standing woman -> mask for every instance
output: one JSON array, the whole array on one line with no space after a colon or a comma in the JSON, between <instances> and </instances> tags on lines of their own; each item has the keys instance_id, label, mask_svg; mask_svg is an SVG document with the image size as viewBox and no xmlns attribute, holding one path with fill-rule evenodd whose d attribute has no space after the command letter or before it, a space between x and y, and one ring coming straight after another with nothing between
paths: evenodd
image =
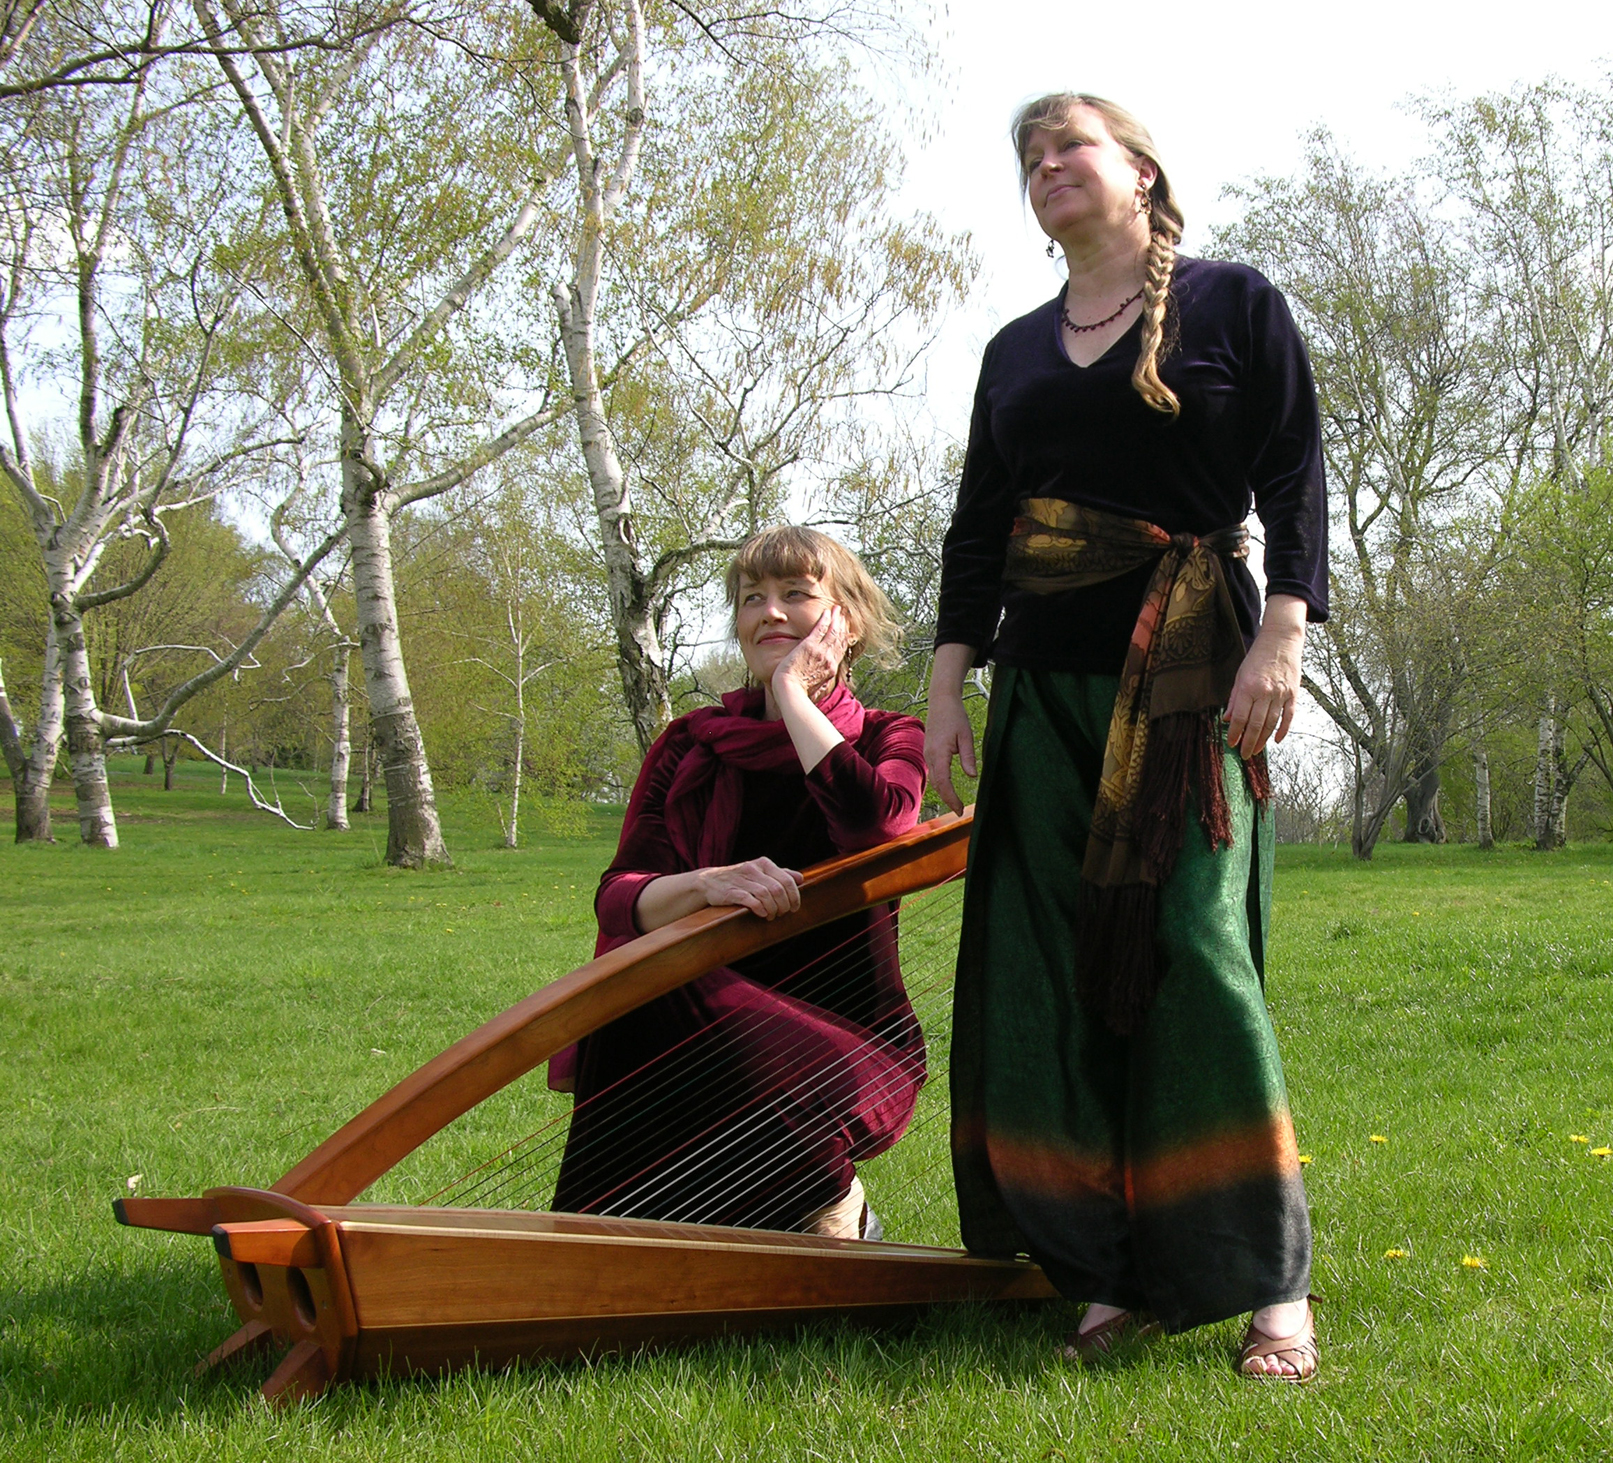
<instances>
[{"instance_id":1,"label":"standing woman","mask_svg":"<svg viewBox=\"0 0 1613 1463\"><path fill-rule=\"evenodd\" d=\"M1145 128L1102 98L1060 93L1026 105L1013 129L1023 186L1037 221L1068 263L1063 293L1000 331L985 351L956 513L946 541L926 752L932 783L953 808L952 758L975 775L974 741L960 693L970 667L995 661L959 961L953 1066L954 1162L965 1243L979 1253L1033 1255L1066 1297L1088 1305L1066 1354L1086 1360L1154 1321L1173 1332L1252 1311L1240 1365L1245 1374L1304 1382L1316 1372L1307 1205L1263 977L1273 842L1263 750L1292 720L1306 620L1326 617L1326 517L1318 415L1306 353L1280 293L1251 268L1177 256L1183 219ZM1251 503L1265 526L1266 607L1245 564Z\"/></svg>"}]
</instances>

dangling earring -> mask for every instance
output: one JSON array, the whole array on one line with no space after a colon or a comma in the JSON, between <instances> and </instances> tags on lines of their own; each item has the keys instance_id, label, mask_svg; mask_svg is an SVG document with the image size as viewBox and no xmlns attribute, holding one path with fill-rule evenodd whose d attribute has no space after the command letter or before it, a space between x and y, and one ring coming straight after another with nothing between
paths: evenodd
<instances>
[{"instance_id":1,"label":"dangling earring","mask_svg":"<svg viewBox=\"0 0 1613 1463\"><path fill-rule=\"evenodd\" d=\"M1152 201L1148 191L1139 178L1137 187L1135 209L1139 215L1151 215L1151 205Z\"/></svg>"},{"instance_id":2,"label":"dangling earring","mask_svg":"<svg viewBox=\"0 0 1613 1463\"><path fill-rule=\"evenodd\" d=\"M1046 246L1046 256L1050 259L1055 258L1055 240L1049 239Z\"/></svg>"}]
</instances>

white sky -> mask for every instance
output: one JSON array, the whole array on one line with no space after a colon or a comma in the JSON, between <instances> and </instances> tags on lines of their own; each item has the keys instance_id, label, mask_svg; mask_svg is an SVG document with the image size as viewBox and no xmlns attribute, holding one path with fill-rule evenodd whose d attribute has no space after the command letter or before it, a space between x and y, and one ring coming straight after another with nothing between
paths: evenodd
<instances>
[{"instance_id":1,"label":"white sky","mask_svg":"<svg viewBox=\"0 0 1613 1463\"><path fill-rule=\"evenodd\" d=\"M910 143L904 202L933 211L950 229L970 231L984 266L967 306L948 323L930 368L931 412L941 430L962 437L980 350L998 326L1052 295L1061 277L1042 252L1046 241L1019 200L1007 130L1014 107L1035 94L1067 89L1107 96L1136 113L1150 129L1187 216L1186 252L1202 247L1208 226L1230 216L1219 196L1224 186L1260 173L1290 173L1299 163L1302 134L1322 122L1363 162L1391 168L1426 150L1423 126L1403 106L1412 95L1448 90L1459 99L1548 77L1603 85L1613 68L1613 5L1606 0L1543 0L1491 9L1454 0L1359 0L1351 5L1268 3L1263 0L1158 0L1152 5L1091 7L1065 0L952 0L939 45L948 70L938 136Z\"/></svg>"},{"instance_id":2,"label":"white sky","mask_svg":"<svg viewBox=\"0 0 1613 1463\"><path fill-rule=\"evenodd\" d=\"M1405 104L1414 96L1447 92L1457 100L1553 77L1589 85L1613 85L1613 2L1553 0L1491 8L1450 0L1363 0L1349 5L1278 3L1262 0L1157 0L1151 5L1091 7L1063 0L952 0L938 43L948 72L937 134L911 142L903 203L935 213L950 230L970 232L982 266L969 300L946 321L928 366L927 418L939 434L963 439L981 349L998 327L1053 295L1062 279L1061 266L1044 257L1045 239L1021 202L1007 131L1019 103L1052 90L1083 91L1111 98L1139 116L1152 133L1187 219L1184 251L1199 252L1211 226L1232 217L1222 189L1259 174L1287 174L1298 168L1305 134L1321 123L1361 162L1393 170L1427 151L1427 134ZM1317 734L1326 721L1303 694L1297 732Z\"/></svg>"}]
</instances>

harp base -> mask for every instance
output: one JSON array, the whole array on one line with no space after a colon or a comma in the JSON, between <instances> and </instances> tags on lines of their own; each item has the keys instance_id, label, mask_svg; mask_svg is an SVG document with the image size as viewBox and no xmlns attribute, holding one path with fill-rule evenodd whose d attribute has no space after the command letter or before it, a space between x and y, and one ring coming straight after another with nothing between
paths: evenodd
<instances>
[{"instance_id":1,"label":"harp base","mask_svg":"<svg viewBox=\"0 0 1613 1463\"><path fill-rule=\"evenodd\" d=\"M207 1364L276 1342L289 1349L262 1390L279 1406L317 1396L333 1382L675 1346L723 1336L787 1330L831 1316L877 1325L905 1319L937 1303L966 1300L1033 1301L1055 1296L1043 1272L1029 1262L992 1260L930 1246L874 1243L765 1231L526 1211L449 1210L379 1205L336 1206L319 1211L274 1192L235 1188L211 1190L204 1198L220 1218L211 1235L227 1291L243 1324Z\"/></svg>"},{"instance_id":2,"label":"harp base","mask_svg":"<svg viewBox=\"0 0 1613 1463\"><path fill-rule=\"evenodd\" d=\"M352 1379L439 1375L472 1368L499 1370L528 1365L670 1350L714 1340L769 1334L787 1335L822 1321L847 1322L859 1328L876 1329L900 1325L918 1318L937 1302L858 1307L827 1306L810 1311L795 1307L760 1311L630 1317L580 1318L572 1322L506 1323L460 1327L426 1325L363 1333L353 1358Z\"/></svg>"},{"instance_id":3,"label":"harp base","mask_svg":"<svg viewBox=\"0 0 1613 1463\"><path fill-rule=\"evenodd\" d=\"M272 1329L266 1322L255 1320L244 1325L196 1366L195 1373L198 1377L246 1352L266 1350L273 1346L275 1337Z\"/></svg>"}]
</instances>

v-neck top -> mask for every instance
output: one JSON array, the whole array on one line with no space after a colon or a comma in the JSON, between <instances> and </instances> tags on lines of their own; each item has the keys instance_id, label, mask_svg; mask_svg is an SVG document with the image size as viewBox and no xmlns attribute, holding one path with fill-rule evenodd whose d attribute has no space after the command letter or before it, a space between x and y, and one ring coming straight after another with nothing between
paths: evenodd
<instances>
[{"instance_id":1,"label":"v-neck top","mask_svg":"<svg viewBox=\"0 0 1613 1463\"><path fill-rule=\"evenodd\" d=\"M936 643L969 643L977 658L1030 668L1118 674L1153 565L1100 585L1045 595L1003 584L1006 542L1022 498L1059 498L1155 523L1169 532L1209 533L1259 513L1268 593L1298 594L1314 621L1327 618L1327 522L1319 414L1306 350L1280 292L1253 268L1182 256L1176 263L1161 376L1182 404L1176 419L1147 407L1130 383L1142 333L1140 316L1098 359L1083 367L1068 359L1059 331L1059 296L1009 324L992 339L983 358L955 515L945 542ZM1245 639L1252 639L1260 616L1260 593L1245 563L1227 560L1228 581Z\"/></svg>"}]
</instances>

